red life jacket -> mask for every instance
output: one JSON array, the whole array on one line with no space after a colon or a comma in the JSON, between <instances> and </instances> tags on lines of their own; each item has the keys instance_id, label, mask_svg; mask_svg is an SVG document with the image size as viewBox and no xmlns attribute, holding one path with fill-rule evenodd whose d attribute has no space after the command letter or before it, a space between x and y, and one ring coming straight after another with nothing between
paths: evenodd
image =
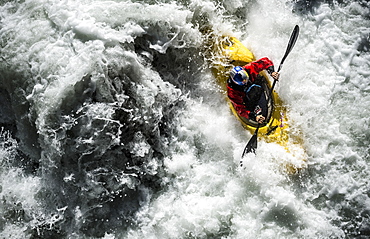
<instances>
[{"instance_id":1,"label":"red life jacket","mask_svg":"<svg viewBox=\"0 0 370 239\"><path fill-rule=\"evenodd\" d=\"M246 118L255 117L254 113L248 110L244 102L246 95L245 90L244 92L245 87L237 85L230 79L227 84L227 94L235 109L239 115ZM256 61L249 63L243 67L247 72L249 76L249 79L253 84L256 79L259 73L267 68L270 73L274 71L274 67L273 62L266 57L265 57Z\"/></svg>"}]
</instances>

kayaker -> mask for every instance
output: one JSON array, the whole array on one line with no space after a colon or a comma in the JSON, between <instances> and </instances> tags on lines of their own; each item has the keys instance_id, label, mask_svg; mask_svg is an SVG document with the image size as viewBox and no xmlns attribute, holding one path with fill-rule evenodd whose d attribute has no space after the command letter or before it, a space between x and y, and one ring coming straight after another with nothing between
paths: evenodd
<instances>
[{"instance_id":1,"label":"kayaker","mask_svg":"<svg viewBox=\"0 0 370 239\"><path fill-rule=\"evenodd\" d=\"M262 114L262 110L258 103L260 99L261 95L263 91L262 85L264 80L264 77L258 74L265 69L274 79L279 80L279 73L274 71L274 66L272 61L266 57L265 57L250 63L244 66L238 66L234 67L230 73L230 76L227 83L227 90L228 96L232 103L235 109L240 116L253 120L259 123L264 123L265 118Z\"/></svg>"}]
</instances>

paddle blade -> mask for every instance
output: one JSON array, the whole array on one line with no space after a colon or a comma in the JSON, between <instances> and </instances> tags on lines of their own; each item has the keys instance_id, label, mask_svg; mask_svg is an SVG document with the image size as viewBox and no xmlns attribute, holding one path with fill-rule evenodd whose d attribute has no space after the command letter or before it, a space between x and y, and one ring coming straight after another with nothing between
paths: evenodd
<instances>
[{"instance_id":1,"label":"paddle blade","mask_svg":"<svg viewBox=\"0 0 370 239\"><path fill-rule=\"evenodd\" d=\"M286 51L284 56L279 66L278 71L279 72L286 58L293 48L297 40L299 33L299 27L300 26L296 25L291 35Z\"/></svg>"},{"instance_id":2,"label":"paddle blade","mask_svg":"<svg viewBox=\"0 0 370 239\"><path fill-rule=\"evenodd\" d=\"M248 153L255 153L255 151L257 148L257 136L258 135L254 134L249 141L246 146L243 152L242 157L243 157Z\"/></svg>"},{"instance_id":3,"label":"paddle blade","mask_svg":"<svg viewBox=\"0 0 370 239\"><path fill-rule=\"evenodd\" d=\"M255 151L257 148L257 138L258 132L260 125L259 123L253 135L247 144L243 152L242 157L246 156L244 155L251 152L255 153Z\"/></svg>"}]
</instances>

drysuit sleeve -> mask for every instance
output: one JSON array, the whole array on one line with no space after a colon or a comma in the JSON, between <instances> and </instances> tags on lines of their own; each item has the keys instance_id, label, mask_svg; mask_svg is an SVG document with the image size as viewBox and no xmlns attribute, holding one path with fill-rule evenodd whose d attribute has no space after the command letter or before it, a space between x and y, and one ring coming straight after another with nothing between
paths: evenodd
<instances>
[{"instance_id":1,"label":"drysuit sleeve","mask_svg":"<svg viewBox=\"0 0 370 239\"><path fill-rule=\"evenodd\" d=\"M256 77L260 71L267 70L270 75L273 71L274 73L274 65L272 61L269 58L265 57L253 62L252 62L248 64L243 67L245 69L251 74L252 74L252 77Z\"/></svg>"},{"instance_id":2,"label":"drysuit sleeve","mask_svg":"<svg viewBox=\"0 0 370 239\"><path fill-rule=\"evenodd\" d=\"M244 96L245 98L245 94L246 93L235 90L228 86L228 97L233 105L238 114L239 115L248 119L250 119L254 120L256 116L254 113L246 109L246 107L243 102Z\"/></svg>"},{"instance_id":3,"label":"drysuit sleeve","mask_svg":"<svg viewBox=\"0 0 370 239\"><path fill-rule=\"evenodd\" d=\"M243 117L248 119L252 119L254 120L256 116L251 112L247 110L246 109L244 105L234 104L236 103L232 102L233 105L238 114L239 115Z\"/></svg>"},{"instance_id":4,"label":"drysuit sleeve","mask_svg":"<svg viewBox=\"0 0 370 239\"><path fill-rule=\"evenodd\" d=\"M269 58L265 57L263 58L262 58L254 62L253 66L257 69L255 70L259 72L266 69L271 69L272 67L272 71L274 69L274 65L272 61Z\"/></svg>"}]
</instances>

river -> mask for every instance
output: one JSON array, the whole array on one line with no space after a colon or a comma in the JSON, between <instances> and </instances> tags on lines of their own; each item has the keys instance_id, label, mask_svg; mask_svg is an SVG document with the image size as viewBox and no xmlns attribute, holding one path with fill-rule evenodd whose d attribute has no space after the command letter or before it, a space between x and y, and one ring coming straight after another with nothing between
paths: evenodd
<instances>
[{"instance_id":1,"label":"river","mask_svg":"<svg viewBox=\"0 0 370 239\"><path fill-rule=\"evenodd\" d=\"M370 143L369 115L370 111L370 6L367 1L247 0L220 1L212 0L143 0L139 1L69 0L0 1L0 223L0 238L162 238L254 238L368 238L370 234L370 193L369 189ZM284 54L290 34L295 25L300 25L300 37L285 63L276 90L288 108L291 127L303 134L308 166L296 175L289 175L280 170L276 161L287 156L276 144L260 141L256 155L249 155L244 159L244 167L239 167L240 155L251 136L229 110L224 92L214 79L205 50L204 29L218 35L236 36L258 57L268 56L277 66Z\"/></svg>"}]
</instances>

